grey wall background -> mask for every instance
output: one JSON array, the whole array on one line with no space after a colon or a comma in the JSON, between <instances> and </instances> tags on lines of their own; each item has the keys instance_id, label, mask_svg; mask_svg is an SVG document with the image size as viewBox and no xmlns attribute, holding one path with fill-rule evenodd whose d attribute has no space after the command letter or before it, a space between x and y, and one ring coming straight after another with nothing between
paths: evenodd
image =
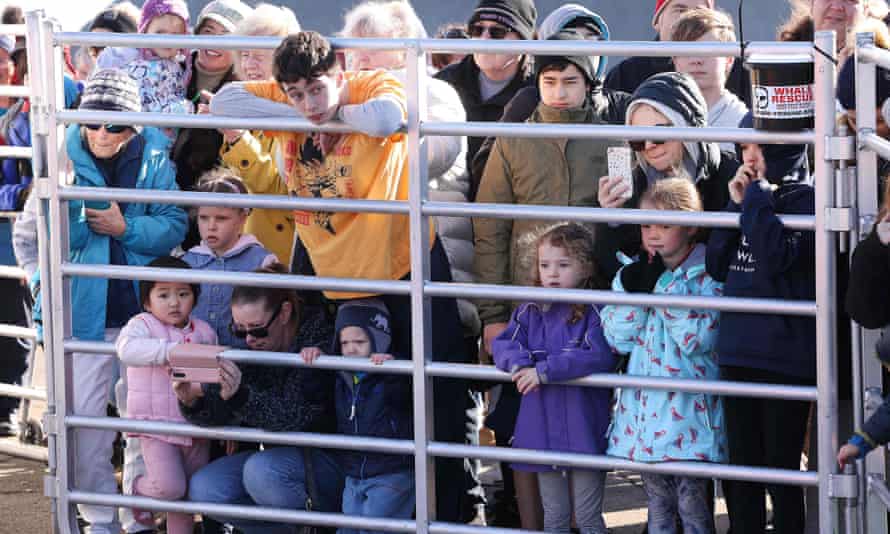
<instances>
[{"instance_id":1,"label":"grey wall background","mask_svg":"<svg viewBox=\"0 0 890 534\"><path fill-rule=\"evenodd\" d=\"M655 33L650 24L656 0L536 0L539 22L557 7L569 1L578 2L603 16L610 28L613 40L650 40ZM344 14L360 0L266 0L270 3L285 5L294 10L302 27L330 35L341 29ZM743 8L745 40L775 40L777 27L786 19L790 11L788 0L743 0ZM465 22L479 0L413 0L412 4L422 20L428 32L432 34L442 25L449 22ZM739 0L717 0L717 7L730 13L738 26L738 14ZM187 0L194 20L206 0ZM610 58L611 66L622 58ZM252 6L259 2L253 0L244 0ZM133 0L140 6L139 0Z\"/></svg>"}]
</instances>

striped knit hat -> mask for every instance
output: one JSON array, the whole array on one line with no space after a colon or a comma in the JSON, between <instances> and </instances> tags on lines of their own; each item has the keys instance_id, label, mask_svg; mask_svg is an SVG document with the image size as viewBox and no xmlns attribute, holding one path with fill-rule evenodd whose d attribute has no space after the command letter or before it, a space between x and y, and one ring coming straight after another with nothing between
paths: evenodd
<instances>
[{"instance_id":1,"label":"striped knit hat","mask_svg":"<svg viewBox=\"0 0 890 534\"><path fill-rule=\"evenodd\" d=\"M88 78L82 94L79 109L88 110L129 112L142 112L142 106L139 87L135 81L125 72L114 69L103 69L95 72Z\"/></svg>"}]
</instances>

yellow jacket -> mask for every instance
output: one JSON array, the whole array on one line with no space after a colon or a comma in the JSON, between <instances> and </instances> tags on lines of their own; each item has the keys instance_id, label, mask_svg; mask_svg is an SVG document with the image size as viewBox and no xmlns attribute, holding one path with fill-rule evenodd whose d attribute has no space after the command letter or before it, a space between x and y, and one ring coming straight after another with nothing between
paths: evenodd
<instances>
[{"instance_id":1,"label":"yellow jacket","mask_svg":"<svg viewBox=\"0 0 890 534\"><path fill-rule=\"evenodd\" d=\"M251 194L288 195L287 185L279 174L275 158L277 147L277 140L258 131L247 131L232 145L224 143L220 150L221 157L226 166L238 172ZM283 263L289 266L293 245L295 226L292 211L288 210L254 209L249 216L245 228L245 232L253 235Z\"/></svg>"}]
</instances>

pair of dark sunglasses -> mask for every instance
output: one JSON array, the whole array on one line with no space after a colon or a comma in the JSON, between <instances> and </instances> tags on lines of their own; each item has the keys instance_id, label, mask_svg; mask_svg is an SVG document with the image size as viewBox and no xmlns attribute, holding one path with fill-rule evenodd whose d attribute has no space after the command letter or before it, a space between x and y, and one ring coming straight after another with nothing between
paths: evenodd
<instances>
[{"instance_id":1,"label":"pair of dark sunglasses","mask_svg":"<svg viewBox=\"0 0 890 534\"><path fill-rule=\"evenodd\" d=\"M283 305L279 305L275 312L264 326L245 329L238 329L233 322L229 326L230 331L236 338L243 339L249 335L255 338L265 338L269 336L269 328L276 319L280 313Z\"/></svg>"},{"instance_id":2,"label":"pair of dark sunglasses","mask_svg":"<svg viewBox=\"0 0 890 534\"><path fill-rule=\"evenodd\" d=\"M100 124L84 124L83 126L90 130L95 131L104 128L108 133L113 134L118 134L124 131L130 127L126 125Z\"/></svg>"},{"instance_id":3,"label":"pair of dark sunglasses","mask_svg":"<svg viewBox=\"0 0 890 534\"><path fill-rule=\"evenodd\" d=\"M666 140L641 140L637 141L628 141L629 147L634 151L639 152L644 150L647 142L651 143L654 145L660 145L665 144ZM669 127L673 125L668 124L656 124L654 126L665 127Z\"/></svg>"},{"instance_id":4,"label":"pair of dark sunglasses","mask_svg":"<svg viewBox=\"0 0 890 534\"><path fill-rule=\"evenodd\" d=\"M507 38L505 37L513 30L502 26L486 26L479 24L473 24L468 29L468 33L471 38L480 38L487 32L491 39L500 40Z\"/></svg>"}]
</instances>

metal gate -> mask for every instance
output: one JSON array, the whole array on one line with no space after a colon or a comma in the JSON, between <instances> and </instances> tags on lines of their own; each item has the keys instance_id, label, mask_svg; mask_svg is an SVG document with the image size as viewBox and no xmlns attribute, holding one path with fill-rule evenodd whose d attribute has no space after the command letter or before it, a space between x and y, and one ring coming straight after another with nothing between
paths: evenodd
<instances>
[{"instance_id":1,"label":"metal gate","mask_svg":"<svg viewBox=\"0 0 890 534\"><path fill-rule=\"evenodd\" d=\"M446 457L556 464L580 468L613 469L819 487L819 532L830 534L840 516L837 498L847 498L848 528L857 528L857 478L852 474L836 474L835 455L838 443L834 289L838 232L850 232L850 210L836 201L835 173L851 155L852 138L835 136L835 33L818 32L814 43L748 43L746 53L811 55L815 64L816 123L814 131L775 133L733 128L673 128L613 126L427 122L425 115L427 55L432 52L508 52L642 56L741 56L739 43L685 43L335 39L338 47L407 51L408 134L411 185L409 202L335 200L253 195L235 199L230 195L75 187L69 185L63 142L63 123L112 123L171 127L232 128L343 132L341 125L319 127L298 119L237 119L208 116L62 110L61 47L66 44L217 49L275 48L278 38L63 33L40 12L28 13L27 32L34 60L32 110L35 152L46 159L35 163L35 186L39 199L42 300L46 348L51 371L48 381L49 474L45 488L53 501L59 532L77 532L73 504L92 504L218 515L304 524L420 533L473 532L486 528L447 523L436 520L433 458ZM599 373L571 383L583 386L644 388L817 402L819 472L688 462L645 464L609 457L442 443L432 439L432 377L459 377L509 382L510 376L490 366L431 362L429 297L475 297L694 308L807 316L817 318L817 387L655 378ZM738 228L738 213L689 213L549 206L452 203L428 201L425 135L564 137L635 140L727 141L757 143L806 143L815 145L816 216L782 216L785 227L816 233L816 302L718 297L684 297L433 282L429 275L429 216L477 217L663 224ZM381 368L339 357L322 357L318 365L327 369L364 370L408 375L413 378L414 441L302 433L272 433L253 429L200 427L180 424L81 416L71 412L70 354L77 353L114 354L113 344L72 339L69 285L73 277L252 284L257 286L357 291L411 295L413 360L389 362ZM67 203L73 199L288 209L375 212L410 216L411 281L343 279L281 275L218 273L71 263L69 255ZM417 496L415 520L358 518L340 514L180 501L165 501L126 495L92 493L78 489L73 481L72 430L76 428L106 429L413 455ZM256 364L298 366L303 363L286 354L231 350L223 354L234 361ZM862 143L876 145L879 141L865 136Z\"/></svg>"}]
</instances>

